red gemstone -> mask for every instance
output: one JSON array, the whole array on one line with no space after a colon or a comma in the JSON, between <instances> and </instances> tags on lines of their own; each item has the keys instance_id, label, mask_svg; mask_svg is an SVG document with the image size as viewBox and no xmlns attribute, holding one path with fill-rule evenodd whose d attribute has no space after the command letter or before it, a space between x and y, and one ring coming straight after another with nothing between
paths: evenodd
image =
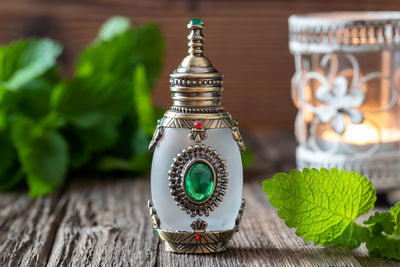
<instances>
[{"instance_id":1,"label":"red gemstone","mask_svg":"<svg viewBox=\"0 0 400 267\"><path fill-rule=\"evenodd\" d=\"M195 238L196 240L200 240L202 237L202 235L198 234L196 234Z\"/></svg>"},{"instance_id":2,"label":"red gemstone","mask_svg":"<svg viewBox=\"0 0 400 267\"><path fill-rule=\"evenodd\" d=\"M195 121L194 124L195 128L200 129L203 127L202 123L199 121Z\"/></svg>"}]
</instances>

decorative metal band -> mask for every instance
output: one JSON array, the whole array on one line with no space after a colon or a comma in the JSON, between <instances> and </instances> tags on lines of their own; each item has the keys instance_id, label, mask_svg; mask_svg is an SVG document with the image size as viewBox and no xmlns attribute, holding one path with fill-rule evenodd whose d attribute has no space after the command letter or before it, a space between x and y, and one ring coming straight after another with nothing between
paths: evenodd
<instances>
[{"instance_id":1,"label":"decorative metal band","mask_svg":"<svg viewBox=\"0 0 400 267\"><path fill-rule=\"evenodd\" d=\"M382 192L394 189L400 187L400 179L399 175L400 171L400 152L388 152L371 155L358 155L360 156L338 154L340 155L334 155L324 152L318 152L299 146L297 149L296 154L297 168L301 169L304 168L334 168L350 170L361 173L362 175L367 177L374 185L377 191Z\"/></svg>"},{"instance_id":2,"label":"decorative metal band","mask_svg":"<svg viewBox=\"0 0 400 267\"><path fill-rule=\"evenodd\" d=\"M195 145L194 147L190 146L182 151L174 160L170 170L168 173L170 182L169 186L171 189L171 194L177 205L181 207L182 210L193 217L202 215L209 216L209 212L213 212L215 208L219 206L219 202L222 202L228 182L228 174L226 171L225 161L222 156L210 147L206 147L205 145ZM205 200L201 202L193 201L188 195L185 188L185 175L190 166L196 162L204 162L208 164L213 171L214 177L214 189L211 195Z\"/></svg>"},{"instance_id":3,"label":"decorative metal band","mask_svg":"<svg viewBox=\"0 0 400 267\"><path fill-rule=\"evenodd\" d=\"M222 108L224 107L216 107L204 108L186 107L172 106L171 109L173 111L183 113L200 113L204 114L209 113L222 113L224 109Z\"/></svg>"},{"instance_id":4,"label":"decorative metal band","mask_svg":"<svg viewBox=\"0 0 400 267\"><path fill-rule=\"evenodd\" d=\"M170 78L170 86L173 87L220 87L224 84L223 83L222 77L218 78Z\"/></svg>"},{"instance_id":5,"label":"decorative metal band","mask_svg":"<svg viewBox=\"0 0 400 267\"><path fill-rule=\"evenodd\" d=\"M238 231L245 205L245 200L243 199L235 222L235 226L233 229L222 231L213 231L207 232L206 229L208 225L205 221L198 219L190 224L194 232L180 231L168 231L160 229L160 223L158 226L154 223L154 228L156 232L160 237L160 238L166 242L166 250L175 253L195 253L199 254L221 252L226 250L228 242L232 237L234 233ZM150 215L153 221L157 221L158 216L150 200L148 204Z\"/></svg>"},{"instance_id":6,"label":"decorative metal band","mask_svg":"<svg viewBox=\"0 0 400 267\"><path fill-rule=\"evenodd\" d=\"M232 128L232 135L242 153L246 148L239 131L238 122L232 119L229 113L225 112L208 114L198 113L180 113L180 111L171 111L170 109L162 119L155 131L149 146L149 151L154 151L164 133L164 128L186 128L190 129L189 138L197 143L207 139L208 137L206 130L216 128ZM201 128L199 129L195 127L195 123L201 123ZM194 116L198 117L200 118L190 118Z\"/></svg>"},{"instance_id":7,"label":"decorative metal band","mask_svg":"<svg viewBox=\"0 0 400 267\"><path fill-rule=\"evenodd\" d=\"M161 126L169 128L184 128L191 129L195 127L194 124L197 121L202 123L204 129L223 128L231 128L235 126L235 122L232 118L229 113L225 112L219 113L182 113L170 110L166 112L166 113L162 119L160 125Z\"/></svg>"},{"instance_id":8,"label":"decorative metal band","mask_svg":"<svg viewBox=\"0 0 400 267\"><path fill-rule=\"evenodd\" d=\"M196 234L188 232L170 232L159 230L158 232L161 239L166 242L166 250L171 252L180 253L185 253L200 254L221 252L226 250L228 241L231 239L234 233L234 230L221 231L211 232L204 232L201 239L199 240L196 239Z\"/></svg>"},{"instance_id":9,"label":"decorative metal band","mask_svg":"<svg viewBox=\"0 0 400 267\"><path fill-rule=\"evenodd\" d=\"M331 13L317 13L305 15L294 15L289 18L289 24L290 38L289 45L292 53L327 53L337 51L353 52L360 51L370 51L385 48L400 47L400 12L333 12Z\"/></svg>"},{"instance_id":10,"label":"decorative metal band","mask_svg":"<svg viewBox=\"0 0 400 267\"><path fill-rule=\"evenodd\" d=\"M232 119L231 115L226 112L218 112L218 109L210 109L216 112L210 113L203 113L195 109L178 108L174 107L167 112L161 120L160 123L156 129L149 146L149 151L154 151L154 150L164 133L164 128L185 128L190 129L189 138L197 143L207 139L208 137L206 130L208 129L223 128L232 128L232 135L235 141L236 141L241 152L245 151L245 146L240 134L237 120ZM196 128L195 123L202 125L200 129ZM181 109L185 109L187 112L191 111L192 113L181 112Z\"/></svg>"}]
</instances>

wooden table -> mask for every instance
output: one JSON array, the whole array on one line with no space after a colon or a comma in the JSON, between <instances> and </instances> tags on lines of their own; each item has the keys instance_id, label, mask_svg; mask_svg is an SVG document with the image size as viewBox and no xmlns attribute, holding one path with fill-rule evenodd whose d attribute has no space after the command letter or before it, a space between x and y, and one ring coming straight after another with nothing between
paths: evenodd
<instances>
[{"instance_id":1,"label":"wooden table","mask_svg":"<svg viewBox=\"0 0 400 267\"><path fill-rule=\"evenodd\" d=\"M306 243L294 234L294 229L288 229L278 217L275 209L271 207L261 187L262 180L271 177L275 171L286 171L294 167L294 158L293 154L295 143L292 136L279 134L256 134L246 142L255 147L262 148L258 150L255 164L246 174L244 193L247 203L240 230L233 238L229 250L223 253L203 255L184 255L164 252L164 246L153 232L146 206L150 191L148 177L139 178L127 177L113 177L92 179L75 177L66 187L50 196L32 200L23 192L1 193L0 198L0 266L151 266L312 266L399 266L400 262L369 256L365 246L353 251L343 247L331 247L325 248Z\"/></svg>"}]
</instances>

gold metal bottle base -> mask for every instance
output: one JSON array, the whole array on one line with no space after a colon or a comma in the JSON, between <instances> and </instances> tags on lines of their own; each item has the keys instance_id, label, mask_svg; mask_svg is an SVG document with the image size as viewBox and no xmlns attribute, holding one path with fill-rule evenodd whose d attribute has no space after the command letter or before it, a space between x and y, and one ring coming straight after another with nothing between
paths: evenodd
<instances>
[{"instance_id":1,"label":"gold metal bottle base","mask_svg":"<svg viewBox=\"0 0 400 267\"><path fill-rule=\"evenodd\" d=\"M235 222L235 226L232 230L216 231L205 231L208 225L207 223L199 218L191 224L193 230L192 232L184 231L167 231L160 229L161 223L156 211L150 199L148 203L148 207L154 226L155 233L158 234L161 240L165 241L166 251L177 253L199 254L223 252L227 249L228 241L232 238L233 234L239 230L239 226L245 205L245 201L244 198Z\"/></svg>"},{"instance_id":2,"label":"gold metal bottle base","mask_svg":"<svg viewBox=\"0 0 400 267\"><path fill-rule=\"evenodd\" d=\"M194 254L213 253L225 251L227 248L228 241L231 239L235 231L233 228L232 230L213 232L204 232L199 231L187 232L169 232L161 230L157 231L160 237L165 243L166 247L166 251L177 253L190 253Z\"/></svg>"}]
</instances>

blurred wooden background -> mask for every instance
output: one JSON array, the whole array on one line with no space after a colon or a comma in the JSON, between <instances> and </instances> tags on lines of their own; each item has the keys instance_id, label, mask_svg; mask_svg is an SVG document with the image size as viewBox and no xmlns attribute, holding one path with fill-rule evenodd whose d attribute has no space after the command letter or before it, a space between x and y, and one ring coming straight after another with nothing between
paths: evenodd
<instances>
[{"instance_id":1,"label":"blurred wooden background","mask_svg":"<svg viewBox=\"0 0 400 267\"><path fill-rule=\"evenodd\" d=\"M292 131L296 110L290 98L290 80L294 71L292 58L288 50L288 34L287 19L290 14L320 11L349 10L400 10L400 0L362 0L358 1L340 0L331 1L325 0L296 0L252 1L238 0L234 1L222 0L89 0L1 0L0 5L0 43L7 43L18 38L30 36L48 36L64 43L65 50L61 58L65 75L71 75L77 53L94 38L101 24L109 17L115 15L129 16L134 24L152 21L160 24L166 38L166 56L162 75L154 92L154 102L166 108L170 107L170 95L168 87L168 74L177 67L187 51L186 37L187 33L186 24L190 18L197 17L205 21L206 54L224 75L224 93L223 106L240 121L242 128L253 130L269 130Z\"/></svg>"}]
</instances>

